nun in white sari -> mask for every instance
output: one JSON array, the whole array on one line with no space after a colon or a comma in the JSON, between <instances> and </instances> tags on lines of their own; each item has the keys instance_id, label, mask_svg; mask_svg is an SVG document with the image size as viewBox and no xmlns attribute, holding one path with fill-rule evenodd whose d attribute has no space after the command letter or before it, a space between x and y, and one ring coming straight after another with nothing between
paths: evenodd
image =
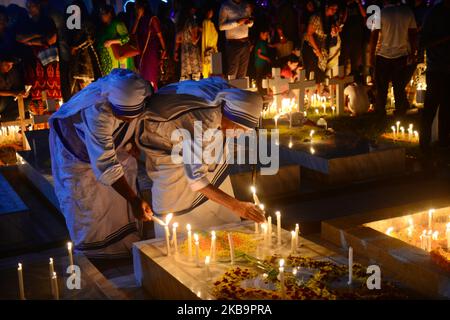
<instances>
[{"instance_id":1,"label":"nun in white sari","mask_svg":"<svg viewBox=\"0 0 450 320\"><path fill-rule=\"evenodd\" d=\"M199 81L185 81L163 87L147 101L147 110L137 126L137 145L145 153L147 173L152 182L152 211L158 215L173 213L179 225L191 224L192 228L198 230L229 223L238 222L243 218L261 222L265 221L263 212L252 203L239 201L230 195L231 185L227 179L227 163L205 163L202 152L214 142L193 139L195 129L205 132L210 129L224 132L228 129L248 130L257 127L262 107L262 99L258 94L230 87L226 81L220 78L209 78ZM172 151L179 141L174 140L173 134L181 129L191 137L191 150L193 157L200 161L188 162L173 162ZM162 229L155 225L156 237L162 236ZM224 192L223 182L228 182L228 193Z\"/></svg>"},{"instance_id":2,"label":"nun in white sari","mask_svg":"<svg viewBox=\"0 0 450 320\"><path fill-rule=\"evenodd\" d=\"M90 257L107 258L129 256L132 242L139 240L136 225L136 219L149 220L151 216L151 210L148 204L136 195L137 160L130 154L130 142L134 144L134 136L137 119L143 112L146 98L151 92L148 83L135 73L122 69L114 69L109 75L93 83L81 91L61 107L50 119L50 147L55 191L76 251L80 251Z\"/></svg>"}]
</instances>

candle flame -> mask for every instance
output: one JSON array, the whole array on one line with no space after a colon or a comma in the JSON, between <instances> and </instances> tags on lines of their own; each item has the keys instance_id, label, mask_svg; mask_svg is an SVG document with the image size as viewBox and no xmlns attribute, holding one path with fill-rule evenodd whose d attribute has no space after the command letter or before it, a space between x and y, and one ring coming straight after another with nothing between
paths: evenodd
<instances>
[{"instance_id":1,"label":"candle flame","mask_svg":"<svg viewBox=\"0 0 450 320\"><path fill-rule=\"evenodd\" d=\"M280 268L284 267L285 261L284 259L280 259L279 262L279 264Z\"/></svg>"},{"instance_id":2,"label":"candle flame","mask_svg":"<svg viewBox=\"0 0 450 320\"><path fill-rule=\"evenodd\" d=\"M196 243L199 242L199 236L196 232L194 235L194 240Z\"/></svg>"},{"instance_id":3,"label":"candle flame","mask_svg":"<svg viewBox=\"0 0 450 320\"><path fill-rule=\"evenodd\" d=\"M174 229L178 228L179 224L176 222L174 222L172 226L173 226Z\"/></svg>"},{"instance_id":4,"label":"candle flame","mask_svg":"<svg viewBox=\"0 0 450 320\"><path fill-rule=\"evenodd\" d=\"M210 263L210 256L206 256L205 259L205 265L209 265Z\"/></svg>"},{"instance_id":5,"label":"candle flame","mask_svg":"<svg viewBox=\"0 0 450 320\"><path fill-rule=\"evenodd\" d=\"M386 233L389 237L391 235L394 230L394 227L390 226L392 227L389 227L386 231Z\"/></svg>"},{"instance_id":6,"label":"candle flame","mask_svg":"<svg viewBox=\"0 0 450 320\"><path fill-rule=\"evenodd\" d=\"M56 272L53 272L52 276L53 278L57 278L57 276Z\"/></svg>"},{"instance_id":7,"label":"candle flame","mask_svg":"<svg viewBox=\"0 0 450 320\"><path fill-rule=\"evenodd\" d=\"M186 226L187 231L191 231L191 226L192 225L188 224Z\"/></svg>"},{"instance_id":8,"label":"candle flame","mask_svg":"<svg viewBox=\"0 0 450 320\"><path fill-rule=\"evenodd\" d=\"M22 263L18 263L18 270L22 270Z\"/></svg>"},{"instance_id":9,"label":"candle flame","mask_svg":"<svg viewBox=\"0 0 450 320\"><path fill-rule=\"evenodd\" d=\"M72 250L72 246L73 246L72 242L68 242L67 244L67 248L68 250Z\"/></svg>"},{"instance_id":10,"label":"candle flame","mask_svg":"<svg viewBox=\"0 0 450 320\"><path fill-rule=\"evenodd\" d=\"M264 211L265 207L264 204L260 204L260 209Z\"/></svg>"},{"instance_id":11,"label":"candle flame","mask_svg":"<svg viewBox=\"0 0 450 320\"><path fill-rule=\"evenodd\" d=\"M438 240L439 232L440 231L434 231L432 235L432 239L434 240Z\"/></svg>"},{"instance_id":12,"label":"candle flame","mask_svg":"<svg viewBox=\"0 0 450 320\"><path fill-rule=\"evenodd\" d=\"M251 186L250 188L252 193L255 194L256 194L256 190L255 186Z\"/></svg>"},{"instance_id":13,"label":"candle flame","mask_svg":"<svg viewBox=\"0 0 450 320\"><path fill-rule=\"evenodd\" d=\"M450 231L450 222L446 224L446 227L447 231Z\"/></svg>"},{"instance_id":14,"label":"candle flame","mask_svg":"<svg viewBox=\"0 0 450 320\"><path fill-rule=\"evenodd\" d=\"M296 232L295 231L291 231L291 235L293 239L294 238L296 234Z\"/></svg>"},{"instance_id":15,"label":"candle flame","mask_svg":"<svg viewBox=\"0 0 450 320\"><path fill-rule=\"evenodd\" d=\"M311 130L310 133L310 137L312 138L315 132L315 130Z\"/></svg>"},{"instance_id":16,"label":"candle flame","mask_svg":"<svg viewBox=\"0 0 450 320\"><path fill-rule=\"evenodd\" d=\"M213 231L211 233L211 237L214 241L216 238L216 233L217 232Z\"/></svg>"},{"instance_id":17,"label":"candle flame","mask_svg":"<svg viewBox=\"0 0 450 320\"><path fill-rule=\"evenodd\" d=\"M280 211L276 211L275 214L277 218L281 216L281 215Z\"/></svg>"},{"instance_id":18,"label":"candle flame","mask_svg":"<svg viewBox=\"0 0 450 320\"><path fill-rule=\"evenodd\" d=\"M297 274L297 269L298 268L294 267L292 272L294 276Z\"/></svg>"},{"instance_id":19,"label":"candle flame","mask_svg":"<svg viewBox=\"0 0 450 320\"><path fill-rule=\"evenodd\" d=\"M170 213L166 215L165 221L166 225L169 225L170 222L173 217L173 215L174 214Z\"/></svg>"},{"instance_id":20,"label":"candle flame","mask_svg":"<svg viewBox=\"0 0 450 320\"><path fill-rule=\"evenodd\" d=\"M53 258L49 258L49 264L53 264Z\"/></svg>"}]
</instances>

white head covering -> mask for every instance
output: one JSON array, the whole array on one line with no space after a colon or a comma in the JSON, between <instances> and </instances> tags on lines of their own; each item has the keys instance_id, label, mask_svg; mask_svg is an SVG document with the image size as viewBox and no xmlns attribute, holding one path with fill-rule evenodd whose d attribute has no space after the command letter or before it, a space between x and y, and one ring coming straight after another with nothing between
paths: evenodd
<instances>
[{"instance_id":1,"label":"white head covering","mask_svg":"<svg viewBox=\"0 0 450 320\"><path fill-rule=\"evenodd\" d=\"M151 87L148 82L132 71L125 69L113 69L110 74L103 79L101 87L101 95L107 98L111 104L113 112L118 116L131 117L137 117L143 112L145 104L145 98L151 94Z\"/></svg>"}]
</instances>

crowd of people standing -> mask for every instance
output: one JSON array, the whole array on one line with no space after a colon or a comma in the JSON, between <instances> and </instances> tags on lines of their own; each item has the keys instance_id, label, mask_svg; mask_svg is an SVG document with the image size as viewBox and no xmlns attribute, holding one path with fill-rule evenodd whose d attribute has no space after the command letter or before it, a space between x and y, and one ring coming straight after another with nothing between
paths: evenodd
<instances>
[{"instance_id":1,"label":"crowd of people standing","mask_svg":"<svg viewBox=\"0 0 450 320\"><path fill-rule=\"evenodd\" d=\"M345 66L346 73L364 80L368 74L374 78L377 91L375 110L384 113L388 84L393 82L397 113L405 113L409 106L404 89L419 62L424 61L424 51L439 26L434 22L424 26L426 16L433 4L424 0L412 0L407 3L391 0L177 0L165 2L146 0L127 1L123 9L112 6L105 0L74 0L70 1L26 0L26 9L15 5L0 8L0 110L3 119L8 118L8 112L16 109L9 106L13 95L23 92L26 84L32 86L28 97L34 104L45 98L67 100L91 82L110 73L113 68L126 68L137 72L157 90L160 86L181 80L199 80L212 74L212 55L221 51L223 59L223 74L229 79L248 77L255 79L260 92L264 93L260 82L270 74L271 67L281 67L283 76L295 80L298 68L304 68L308 77L313 73L319 90L327 90L323 85L326 78L332 76L337 66ZM381 30L371 30L367 24L368 18L367 8L374 3L383 9ZM77 5L81 11L81 28L70 30L66 28L67 5ZM444 59L441 54L432 54L431 59ZM445 52L448 41L437 45ZM420 34L424 29L426 40L420 41ZM436 98L428 98L429 104L435 104ZM440 88L440 84L432 83L432 89ZM427 110L427 120L435 114Z\"/></svg>"}]
</instances>

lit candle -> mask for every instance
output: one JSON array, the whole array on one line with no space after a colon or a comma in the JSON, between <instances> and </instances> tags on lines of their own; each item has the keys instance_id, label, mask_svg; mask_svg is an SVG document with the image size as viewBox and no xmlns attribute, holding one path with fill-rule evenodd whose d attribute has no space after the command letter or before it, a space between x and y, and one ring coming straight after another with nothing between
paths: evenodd
<instances>
[{"instance_id":1,"label":"lit candle","mask_svg":"<svg viewBox=\"0 0 450 320\"><path fill-rule=\"evenodd\" d=\"M446 224L446 230L447 246L447 251L450 251L450 222Z\"/></svg>"},{"instance_id":2,"label":"lit candle","mask_svg":"<svg viewBox=\"0 0 450 320\"><path fill-rule=\"evenodd\" d=\"M170 244L170 237L169 224L173 216L172 212L166 215L164 228L165 232L166 244L167 256L169 256L171 255Z\"/></svg>"},{"instance_id":3,"label":"lit candle","mask_svg":"<svg viewBox=\"0 0 450 320\"><path fill-rule=\"evenodd\" d=\"M393 138L395 141L396 137L396 127L394 126L392 126L391 129L393 133Z\"/></svg>"},{"instance_id":4,"label":"lit candle","mask_svg":"<svg viewBox=\"0 0 450 320\"><path fill-rule=\"evenodd\" d=\"M217 232L213 231L211 233L211 245L210 254L212 262L215 262L216 258L216 233Z\"/></svg>"},{"instance_id":5,"label":"lit candle","mask_svg":"<svg viewBox=\"0 0 450 320\"><path fill-rule=\"evenodd\" d=\"M403 139L405 136L405 129L402 125L402 127L400 127L400 129Z\"/></svg>"},{"instance_id":6,"label":"lit candle","mask_svg":"<svg viewBox=\"0 0 450 320\"><path fill-rule=\"evenodd\" d=\"M192 259L192 238L191 225L189 224L188 223L186 227L188 234L188 256L190 262Z\"/></svg>"},{"instance_id":7,"label":"lit candle","mask_svg":"<svg viewBox=\"0 0 450 320\"><path fill-rule=\"evenodd\" d=\"M263 243L265 247L267 244L267 224L262 222L261 227L263 234Z\"/></svg>"},{"instance_id":8,"label":"lit candle","mask_svg":"<svg viewBox=\"0 0 450 320\"><path fill-rule=\"evenodd\" d=\"M280 211L278 211L274 214L276 214L277 224L277 245L280 246L281 246L281 215Z\"/></svg>"},{"instance_id":9,"label":"lit candle","mask_svg":"<svg viewBox=\"0 0 450 320\"><path fill-rule=\"evenodd\" d=\"M54 294L54 290L52 278L54 271L55 273L54 269L54 265L53 258L49 258L49 275L51 287L51 291L52 295Z\"/></svg>"},{"instance_id":10,"label":"lit candle","mask_svg":"<svg viewBox=\"0 0 450 320\"><path fill-rule=\"evenodd\" d=\"M175 255L178 255L178 251L177 236L177 232L178 224L176 221L175 224L174 222L172 226L173 236L172 234L173 238L173 239Z\"/></svg>"},{"instance_id":11,"label":"lit candle","mask_svg":"<svg viewBox=\"0 0 450 320\"><path fill-rule=\"evenodd\" d=\"M281 292L282 299L286 299L286 294L284 276L284 263L285 263L284 259L280 259L279 264L279 276Z\"/></svg>"},{"instance_id":12,"label":"lit candle","mask_svg":"<svg viewBox=\"0 0 450 320\"><path fill-rule=\"evenodd\" d=\"M418 131L414 131L413 135L414 133L414 137L417 141L419 139L419 135Z\"/></svg>"},{"instance_id":13,"label":"lit candle","mask_svg":"<svg viewBox=\"0 0 450 320\"><path fill-rule=\"evenodd\" d=\"M196 266L198 267L200 266L199 249L199 237L197 233L195 233L194 236L195 252L195 258Z\"/></svg>"},{"instance_id":14,"label":"lit candle","mask_svg":"<svg viewBox=\"0 0 450 320\"><path fill-rule=\"evenodd\" d=\"M396 124L397 134L401 133L400 132L400 121L397 121Z\"/></svg>"},{"instance_id":15,"label":"lit candle","mask_svg":"<svg viewBox=\"0 0 450 320\"><path fill-rule=\"evenodd\" d=\"M300 233L299 228L299 224L296 224L295 227L295 234L296 236L295 241L296 239L295 244L295 248L298 248L299 242L299 237Z\"/></svg>"},{"instance_id":16,"label":"lit candle","mask_svg":"<svg viewBox=\"0 0 450 320\"><path fill-rule=\"evenodd\" d=\"M311 144L313 141L313 136L315 132L315 130L311 130L310 132L310 136Z\"/></svg>"},{"instance_id":17,"label":"lit candle","mask_svg":"<svg viewBox=\"0 0 450 320\"><path fill-rule=\"evenodd\" d=\"M74 271L74 264L72 250L73 245L72 242L68 242L67 244L67 248L69 257L69 261L71 273L75 272Z\"/></svg>"},{"instance_id":18,"label":"lit candle","mask_svg":"<svg viewBox=\"0 0 450 320\"><path fill-rule=\"evenodd\" d=\"M332 113L334 116L335 112L335 108L336 110L335 106L332 106Z\"/></svg>"},{"instance_id":19,"label":"lit candle","mask_svg":"<svg viewBox=\"0 0 450 320\"><path fill-rule=\"evenodd\" d=\"M296 235L295 231L291 231L291 253L294 254L296 250L295 248L295 244L296 240L295 241Z\"/></svg>"},{"instance_id":20,"label":"lit candle","mask_svg":"<svg viewBox=\"0 0 450 320\"><path fill-rule=\"evenodd\" d=\"M349 247L348 252L348 262L349 278L348 285L350 285L352 284L352 280L353 260L353 248L351 247Z\"/></svg>"},{"instance_id":21,"label":"lit candle","mask_svg":"<svg viewBox=\"0 0 450 320\"><path fill-rule=\"evenodd\" d=\"M59 289L58 285L56 272L53 272L52 279L51 277L52 282L52 286L54 290L53 292L53 296L55 300L59 300Z\"/></svg>"},{"instance_id":22,"label":"lit candle","mask_svg":"<svg viewBox=\"0 0 450 320\"><path fill-rule=\"evenodd\" d=\"M288 147L291 149L293 147L293 143L292 136L290 136Z\"/></svg>"},{"instance_id":23,"label":"lit candle","mask_svg":"<svg viewBox=\"0 0 450 320\"><path fill-rule=\"evenodd\" d=\"M24 285L23 279L22 264L20 263L18 263L18 267L17 270L18 274L19 290L19 294L20 300L25 300Z\"/></svg>"},{"instance_id":24,"label":"lit candle","mask_svg":"<svg viewBox=\"0 0 450 320\"><path fill-rule=\"evenodd\" d=\"M278 121L279 115L278 114L274 116L275 125L275 129L277 129L278 125Z\"/></svg>"},{"instance_id":25,"label":"lit candle","mask_svg":"<svg viewBox=\"0 0 450 320\"><path fill-rule=\"evenodd\" d=\"M322 106L324 114L326 114L326 105L324 104L322 104Z\"/></svg>"},{"instance_id":26,"label":"lit candle","mask_svg":"<svg viewBox=\"0 0 450 320\"><path fill-rule=\"evenodd\" d=\"M267 227L268 233L268 238L269 248L272 244L272 218L270 215L267 220L268 229Z\"/></svg>"},{"instance_id":27,"label":"lit candle","mask_svg":"<svg viewBox=\"0 0 450 320\"><path fill-rule=\"evenodd\" d=\"M206 276L207 279L210 279L210 256L206 256L205 258L205 262Z\"/></svg>"},{"instance_id":28,"label":"lit candle","mask_svg":"<svg viewBox=\"0 0 450 320\"><path fill-rule=\"evenodd\" d=\"M231 263L233 266L234 262L234 244L232 236L232 234L230 231L228 234L229 247L230 251L230 257Z\"/></svg>"},{"instance_id":29,"label":"lit candle","mask_svg":"<svg viewBox=\"0 0 450 320\"><path fill-rule=\"evenodd\" d=\"M435 211L434 209L430 209L428 212L428 229L432 230L432 225L433 215Z\"/></svg>"},{"instance_id":30,"label":"lit candle","mask_svg":"<svg viewBox=\"0 0 450 320\"><path fill-rule=\"evenodd\" d=\"M251 186L251 190L253 197L253 198L255 205L259 206L260 204L259 198L258 197L256 193L256 188L255 186Z\"/></svg>"},{"instance_id":31,"label":"lit candle","mask_svg":"<svg viewBox=\"0 0 450 320\"><path fill-rule=\"evenodd\" d=\"M292 272L294 277L296 277L298 271L296 267L294 267Z\"/></svg>"}]
</instances>

